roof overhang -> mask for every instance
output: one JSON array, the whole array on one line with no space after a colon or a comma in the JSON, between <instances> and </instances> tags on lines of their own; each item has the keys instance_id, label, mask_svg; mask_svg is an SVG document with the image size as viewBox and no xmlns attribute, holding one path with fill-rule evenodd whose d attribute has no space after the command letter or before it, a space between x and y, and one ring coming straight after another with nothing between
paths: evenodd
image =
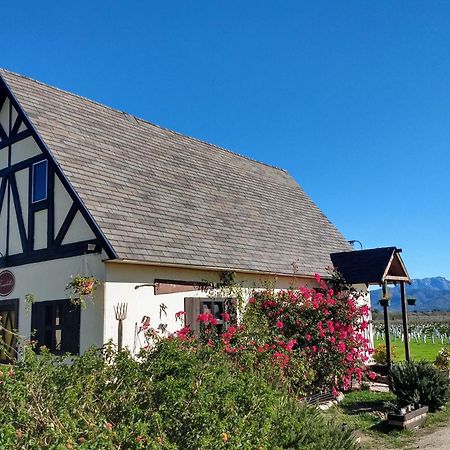
<instances>
[{"instance_id":1,"label":"roof overhang","mask_svg":"<svg viewBox=\"0 0 450 450\"><path fill-rule=\"evenodd\" d=\"M411 280L400 254L402 250L394 247L379 248L346 252L334 253L330 255L333 265L342 275L346 281L351 284L381 285L386 284L394 284L398 282L406 282L410 284Z\"/></svg>"}]
</instances>

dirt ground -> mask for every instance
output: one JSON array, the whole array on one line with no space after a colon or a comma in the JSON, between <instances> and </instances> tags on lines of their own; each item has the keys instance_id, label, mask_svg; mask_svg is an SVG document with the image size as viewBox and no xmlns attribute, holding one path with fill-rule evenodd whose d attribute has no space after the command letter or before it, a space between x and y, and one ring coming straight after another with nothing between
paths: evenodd
<instances>
[{"instance_id":1,"label":"dirt ground","mask_svg":"<svg viewBox=\"0 0 450 450\"><path fill-rule=\"evenodd\" d=\"M450 422L447 426L436 429L429 433L423 433L423 434L419 432L416 440L410 449L449 450L450 448Z\"/></svg>"}]
</instances>

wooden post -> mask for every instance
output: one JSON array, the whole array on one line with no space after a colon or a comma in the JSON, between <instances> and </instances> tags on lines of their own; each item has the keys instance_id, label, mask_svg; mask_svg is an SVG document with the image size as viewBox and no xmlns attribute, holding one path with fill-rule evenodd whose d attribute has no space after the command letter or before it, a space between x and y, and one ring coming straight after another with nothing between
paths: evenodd
<instances>
[{"instance_id":1,"label":"wooden post","mask_svg":"<svg viewBox=\"0 0 450 450\"><path fill-rule=\"evenodd\" d=\"M390 342L389 325L388 307L389 306L385 305L383 306L384 318L385 333L386 349L386 353L388 370L390 370L391 364L391 346ZM383 283L382 290L383 295L383 299L387 299L387 290L386 285L387 284Z\"/></svg>"},{"instance_id":2,"label":"wooden post","mask_svg":"<svg viewBox=\"0 0 450 450\"><path fill-rule=\"evenodd\" d=\"M408 325L407 311L406 300L406 293L405 282L401 280L400 285L401 297L402 315L403 327L404 341L405 353L406 361L410 362L410 350L409 346Z\"/></svg>"}]
</instances>

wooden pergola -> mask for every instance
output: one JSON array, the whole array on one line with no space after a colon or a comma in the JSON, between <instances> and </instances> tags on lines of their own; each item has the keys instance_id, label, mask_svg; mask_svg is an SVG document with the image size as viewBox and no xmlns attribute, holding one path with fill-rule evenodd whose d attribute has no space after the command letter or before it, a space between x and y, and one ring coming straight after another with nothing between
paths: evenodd
<instances>
[{"instance_id":1,"label":"wooden pergola","mask_svg":"<svg viewBox=\"0 0 450 450\"><path fill-rule=\"evenodd\" d=\"M410 361L410 355L408 331L408 322L406 302L406 283L411 284L411 280L409 276L404 263L400 255L402 250L394 247L379 248L346 252L335 253L331 254L331 259L334 266L343 276L347 283L352 284L378 285L382 287L383 297L384 302L382 302L384 317L385 334L388 368L391 364L391 347L389 331L389 325L387 285L392 284L396 285L400 284L403 329L404 336L405 356L407 361Z\"/></svg>"}]
</instances>

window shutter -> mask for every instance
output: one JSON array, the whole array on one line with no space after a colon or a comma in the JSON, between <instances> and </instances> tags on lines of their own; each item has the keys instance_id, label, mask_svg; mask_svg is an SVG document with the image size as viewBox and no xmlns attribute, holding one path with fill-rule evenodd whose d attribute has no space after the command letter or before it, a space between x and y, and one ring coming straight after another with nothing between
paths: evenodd
<instances>
[{"instance_id":1,"label":"window shutter","mask_svg":"<svg viewBox=\"0 0 450 450\"><path fill-rule=\"evenodd\" d=\"M61 345L61 349L64 353L68 352L72 354L79 354L80 342L80 307L72 305L69 300L64 301L63 314L62 330Z\"/></svg>"}]
</instances>

